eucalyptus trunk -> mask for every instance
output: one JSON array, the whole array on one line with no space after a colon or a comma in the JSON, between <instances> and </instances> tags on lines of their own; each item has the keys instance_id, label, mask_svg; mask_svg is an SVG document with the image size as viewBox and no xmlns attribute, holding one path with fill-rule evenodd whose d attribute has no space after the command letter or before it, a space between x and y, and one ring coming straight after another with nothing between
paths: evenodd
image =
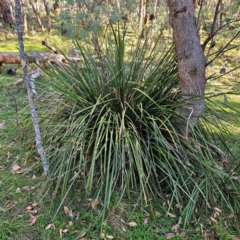
<instances>
[{"instance_id":1,"label":"eucalyptus trunk","mask_svg":"<svg viewBox=\"0 0 240 240\"><path fill-rule=\"evenodd\" d=\"M178 70L180 79L181 95L181 100L184 103L176 110L179 114L187 119L187 123L178 119L173 120L178 123L182 132L187 136L189 131L190 127L194 127L199 120L203 113L204 107L204 95L206 79L205 78L205 62L204 55L197 30L196 20L194 12L193 0L168 0L168 4L170 11L170 17L173 30L173 37L176 49L178 64Z\"/></svg>"},{"instance_id":2,"label":"eucalyptus trunk","mask_svg":"<svg viewBox=\"0 0 240 240\"><path fill-rule=\"evenodd\" d=\"M41 29L41 31L44 31L45 30L40 18L40 17L36 9L32 0L29 0L29 2L36 17L38 23Z\"/></svg>"}]
</instances>

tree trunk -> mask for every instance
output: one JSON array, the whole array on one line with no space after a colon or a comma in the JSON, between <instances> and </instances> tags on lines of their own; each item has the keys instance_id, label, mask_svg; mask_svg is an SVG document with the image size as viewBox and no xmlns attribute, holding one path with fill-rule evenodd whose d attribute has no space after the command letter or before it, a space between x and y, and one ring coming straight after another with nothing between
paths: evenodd
<instances>
[{"instance_id":1,"label":"tree trunk","mask_svg":"<svg viewBox=\"0 0 240 240\"><path fill-rule=\"evenodd\" d=\"M173 120L178 123L182 132L187 136L190 128L195 126L202 114L204 109L204 95L206 79L205 78L205 63L204 54L202 49L197 31L196 18L195 20L193 1L191 0L168 0L173 30L173 37L176 49L178 64L178 70L180 79L181 95L181 101L183 101L183 105L176 110L179 114L187 119L187 124L177 118Z\"/></svg>"},{"instance_id":2,"label":"tree trunk","mask_svg":"<svg viewBox=\"0 0 240 240\"><path fill-rule=\"evenodd\" d=\"M50 12L47 1L45 0L43 0L44 4L47 17L48 23L47 24L48 32L50 32L51 28L51 19Z\"/></svg>"},{"instance_id":3,"label":"tree trunk","mask_svg":"<svg viewBox=\"0 0 240 240\"><path fill-rule=\"evenodd\" d=\"M39 25L41 29L41 31L44 31L45 30L43 25L42 24L41 20L38 13L35 8L33 3L32 0L29 0L29 2L37 19Z\"/></svg>"},{"instance_id":4,"label":"tree trunk","mask_svg":"<svg viewBox=\"0 0 240 240\"><path fill-rule=\"evenodd\" d=\"M53 8L56 15L57 16L59 16L60 12L59 0L55 0L54 5L53 3Z\"/></svg>"},{"instance_id":5,"label":"tree trunk","mask_svg":"<svg viewBox=\"0 0 240 240\"><path fill-rule=\"evenodd\" d=\"M48 163L44 149L42 145L41 134L39 126L37 117L36 110L33 98L33 91L32 93L30 78L28 72L27 65L24 52L24 48L22 31L21 24L21 9L20 0L15 0L16 10L16 21L18 37L19 49L19 51L21 59L21 63L23 70L24 75L24 79L27 89L30 108L31 116L32 116L33 124L35 132L35 137L37 149L42 161L42 164L45 175L48 176L48 171L49 171L48 167Z\"/></svg>"},{"instance_id":6,"label":"tree trunk","mask_svg":"<svg viewBox=\"0 0 240 240\"><path fill-rule=\"evenodd\" d=\"M140 3L139 8L139 15L140 13L139 18L139 36L141 39L144 35L144 30L147 23L147 10L148 0L140 0L139 5Z\"/></svg>"},{"instance_id":7,"label":"tree trunk","mask_svg":"<svg viewBox=\"0 0 240 240\"><path fill-rule=\"evenodd\" d=\"M23 34L26 35L28 34L28 21L27 17L26 4L25 0L23 0L22 3L23 20Z\"/></svg>"},{"instance_id":8,"label":"tree trunk","mask_svg":"<svg viewBox=\"0 0 240 240\"><path fill-rule=\"evenodd\" d=\"M116 0L116 2L119 13L121 13L121 5L120 0Z\"/></svg>"},{"instance_id":9,"label":"tree trunk","mask_svg":"<svg viewBox=\"0 0 240 240\"><path fill-rule=\"evenodd\" d=\"M4 22L5 22L11 25L13 24L14 18L11 11L10 7L7 1L8 0L0 0L0 12L2 13Z\"/></svg>"}]
</instances>

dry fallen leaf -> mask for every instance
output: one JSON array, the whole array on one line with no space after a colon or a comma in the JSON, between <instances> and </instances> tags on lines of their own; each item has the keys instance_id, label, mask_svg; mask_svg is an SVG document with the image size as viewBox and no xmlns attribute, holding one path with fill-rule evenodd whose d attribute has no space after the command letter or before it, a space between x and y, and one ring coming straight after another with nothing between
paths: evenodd
<instances>
[{"instance_id":1,"label":"dry fallen leaf","mask_svg":"<svg viewBox=\"0 0 240 240\"><path fill-rule=\"evenodd\" d=\"M185 237L186 233L187 232L182 232L182 234L181 232L179 236L181 237Z\"/></svg>"},{"instance_id":2,"label":"dry fallen leaf","mask_svg":"<svg viewBox=\"0 0 240 240\"><path fill-rule=\"evenodd\" d=\"M175 232L177 232L180 227L180 225L178 224L176 224L172 226L171 229Z\"/></svg>"},{"instance_id":3,"label":"dry fallen leaf","mask_svg":"<svg viewBox=\"0 0 240 240\"><path fill-rule=\"evenodd\" d=\"M28 221L30 226L34 225L36 223L37 217L32 215L30 215L30 217L29 221Z\"/></svg>"},{"instance_id":4,"label":"dry fallen leaf","mask_svg":"<svg viewBox=\"0 0 240 240\"><path fill-rule=\"evenodd\" d=\"M115 238L111 235L106 235L107 239L113 239Z\"/></svg>"},{"instance_id":5,"label":"dry fallen leaf","mask_svg":"<svg viewBox=\"0 0 240 240\"><path fill-rule=\"evenodd\" d=\"M93 199L91 202L91 208L94 209L98 206L99 202L98 199Z\"/></svg>"},{"instance_id":6,"label":"dry fallen leaf","mask_svg":"<svg viewBox=\"0 0 240 240\"><path fill-rule=\"evenodd\" d=\"M170 239L176 236L172 233L168 233L165 235L166 239Z\"/></svg>"},{"instance_id":7,"label":"dry fallen leaf","mask_svg":"<svg viewBox=\"0 0 240 240\"><path fill-rule=\"evenodd\" d=\"M68 210L70 209L66 206L64 206L64 210L65 214L69 215L69 216L73 217L73 215L72 210Z\"/></svg>"},{"instance_id":8,"label":"dry fallen leaf","mask_svg":"<svg viewBox=\"0 0 240 240\"><path fill-rule=\"evenodd\" d=\"M171 213L168 213L166 214L172 218L176 218L176 215Z\"/></svg>"},{"instance_id":9,"label":"dry fallen leaf","mask_svg":"<svg viewBox=\"0 0 240 240\"><path fill-rule=\"evenodd\" d=\"M45 229L45 230L49 230L52 226L52 224L48 224L48 225Z\"/></svg>"},{"instance_id":10,"label":"dry fallen leaf","mask_svg":"<svg viewBox=\"0 0 240 240\"><path fill-rule=\"evenodd\" d=\"M100 234L101 239L113 239L115 238L111 235L106 235L103 233Z\"/></svg>"},{"instance_id":11,"label":"dry fallen leaf","mask_svg":"<svg viewBox=\"0 0 240 240\"><path fill-rule=\"evenodd\" d=\"M215 207L213 208L218 212L222 212L219 208Z\"/></svg>"},{"instance_id":12,"label":"dry fallen leaf","mask_svg":"<svg viewBox=\"0 0 240 240\"><path fill-rule=\"evenodd\" d=\"M59 232L60 238L62 238L62 233L63 231L60 227Z\"/></svg>"},{"instance_id":13,"label":"dry fallen leaf","mask_svg":"<svg viewBox=\"0 0 240 240\"><path fill-rule=\"evenodd\" d=\"M67 224L68 227L73 225L73 222L72 221L68 221L68 226Z\"/></svg>"},{"instance_id":14,"label":"dry fallen leaf","mask_svg":"<svg viewBox=\"0 0 240 240\"><path fill-rule=\"evenodd\" d=\"M34 201L32 204L33 208L34 207L38 206L38 202Z\"/></svg>"},{"instance_id":15,"label":"dry fallen leaf","mask_svg":"<svg viewBox=\"0 0 240 240\"><path fill-rule=\"evenodd\" d=\"M32 208L32 205L30 205L26 207L26 210L32 210L33 206Z\"/></svg>"},{"instance_id":16,"label":"dry fallen leaf","mask_svg":"<svg viewBox=\"0 0 240 240\"><path fill-rule=\"evenodd\" d=\"M125 224L126 223L121 217L120 221Z\"/></svg>"},{"instance_id":17,"label":"dry fallen leaf","mask_svg":"<svg viewBox=\"0 0 240 240\"><path fill-rule=\"evenodd\" d=\"M214 218L217 218L220 214L220 212L216 211L214 213Z\"/></svg>"},{"instance_id":18,"label":"dry fallen leaf","mask_svg":"<svg viewBox=\"0 0 240 240\"><path fill-rule=\"evenodd\" d=\"M234 214L232 213L227 217L230 219L232 219L234 216Z\"/></svg>"},{"instance_id":19,"label":"dry fallen leaf","mask_svg":"<svg viewBox=\"0 0 240 240\"><path fill-rule=\"evenodd\" d=\"M55 231L55 226L52 222L51 224L47 224L49 225L44 229L46 230L50 230L48 229L53 228Z\"/></svg>"},{"instance_id":20,"label":"dry fallen leaf","mask_svg":"<svg viewBox=\"0 0 240 240\"><path fill-rule=\"evenodd\" d=\"M180 204L177 204L175 205L177 209L182 209L184 207Z\"/></svg>"},{"instance_id":21,"label":"dry fallen leaf","mask_svg":"<svg viewBox=\"0 0 240 240\"><path fill-rule=\"evenodd\" d=\"M130 222L128 223L127 224L127 225L133 227L137 226L137 223L135 222Z\"/></svg>"},{"instance_id":22,"label":"dry fallen leaf","mask_svg":"<svg viewBox=\"0 0 240 240\"><path fill-rule=\"evenodd\" d=\"M32 176L32 180L36 179L36 175L33 174Z\"/></svg>"},{"instance_id":23,"label":"dry fallen leaf","mask_svg":"<svg viewBox=\"0 0 240 240\"><path fill-rule=\"evenodd\" d=\"M11 169L12 169L13 172L20 170L21 168L19 165L15 164L14 164Z\"/></svg>"},{"instance_id":24,"label":"dry fallen leaf","mask_svg":"<svg viewBox=\"0 0 240 240\"><path fill-rule=\"evenodd\" d=\"M148 222L148 218L145 218L144 220L144 224L147 224Z\"/></svg>"},{"instance_id":25,"label":"dry fallen leaf","mask_svg":"<svg viewBox=\"0 0 240 240\"><path fill-rule=\"evenodd\" d=\"M212 221L216 224L219 224L217 220L215 218L211 217L210 217Z\"/></svg>"},{"instance_id":26,"label":"dry fallen leaf","mask_svg":"<svg viewBox=\"0 0 240 240\"><path fill-rule=\"evenodd\" d=\"M31 189L31 186L27 185L28 186L24 186L22 189L26 191L27 191Z\"/></svg>"}]
</instances>

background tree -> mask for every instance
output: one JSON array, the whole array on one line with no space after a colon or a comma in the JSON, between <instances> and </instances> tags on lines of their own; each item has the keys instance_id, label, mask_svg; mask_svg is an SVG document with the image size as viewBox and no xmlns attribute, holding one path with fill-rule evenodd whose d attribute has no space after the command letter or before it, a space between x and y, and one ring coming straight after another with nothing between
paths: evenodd
<instances>
[{"instance_id":1,"label":"background tree","mask_svg":"<svg viewBox=\"0 0 240 240\"><path fill-rule=\"evenodd\" d=\"M196 21L194 11L193 0L168 0L168 4L170 11L171 18L173 30L173 37L176 48L177 57L178 63L178 70L180 79L181 93L182 94L181 101L185 102L187 103L176 110L180 113L179 114L189 119L189 123L191 127L195 126L199 119L202 115L204 107L204 93L206 80L205 77L205 63L203 51L200 43L199 34L198 36ZM188 132L188 126L180 124L182 130L186 135ZM174 120L179 121L178 118Z\"/></svg>"},{"instance_id":2,"label":"background tree","mask_svg":"<svg viewBox=\"0 0 240 240\"><path fill-rule=\"evenodd\" d=\"M40 28L41 28L41 31L44 31L45 30L41 20L39 14L36 9L32 0L29 0L29 2L31 6L36 18Z\"/></svg>"},{"instance_id":3,"label":"background tree","mask_svg":"<svg viewBox=\"0 0 240 240\"><path fill-rule=\"evenodd\" d=\"M10 24L10 26L12 26L14 19L14 18L11 11L7 0L0 0L0 10L2 14L4 22Z\"/></svg>"},{"instance_id":4,"label":"background tree","mask_svg":"<svg viewBox=\"0 0 240 240\"><path fill-rule=\"evenodd\" d=\"M139 37L143 37L144 33L144 29L147 23L148 17L147 11L148 5L148 0L140 0L139 5Z\"/></svg>"},{"instance_id":5,"label":"background tree","mask_svg":"<svg viewBox=\"0 0 240 240\"><path fill-rule=\"evenodd\" d=\"M51 19L49 7L48 2L45 0L43 0L46 13L47 19L47 28L50 33L51 27Z\"/></svg>"}]
</instances>

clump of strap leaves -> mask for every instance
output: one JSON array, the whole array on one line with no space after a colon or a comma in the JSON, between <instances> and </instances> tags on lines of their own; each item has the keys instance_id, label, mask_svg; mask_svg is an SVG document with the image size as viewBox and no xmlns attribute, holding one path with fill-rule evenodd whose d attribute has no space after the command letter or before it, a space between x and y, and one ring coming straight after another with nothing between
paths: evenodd
<instances>
[{"instance_id":1,"label":"clump of strap leaves","mask_svg":"<svg viewBox=\"0 0 240 240\"><path fill-rule=\"evenodd\" d=\"M194 129L189 129L189 136L183 136L178 130L178 125L171 119L180 118L184 121L188 122L174 110L180 105L180 94L178 73L175 54L173 46L161 53L158 49L158 43L150 50L147 40L142 44L132 44L126 35L126 28L113 25L98 52L98 60L91 58L92 48L76 43L76 47L84 59L82 63L77 65L69 60L68 65L61 68L53 66L54 71L47 71L51 79L48 86L48 97L52 93L54 98L39 106L38 110L44 145L49 162L49 176L57 190L61 188L63 200L68 196L72 187L85 191L86 198L94 198L101 202L101 212L105 217L113 196L116 192L120 202L126 198L143 204L147 205L162 198L169 201L169 210L173 208L180 212L185 227L197 213L199 208L209 210L215 206L227 208L231 212L237 213L240 209L239 202L240 193L239 174L239 166L233 168L230 162L226 168L224 161L230 161L228 154L223 154L223 149L217 145L222 136L213 134L213 130L217 127L215 117L210 110L206 109L206 119L203 117ZM31 147L33 140L28 137L26 144Z\"/></svg>"}]
</instances>

